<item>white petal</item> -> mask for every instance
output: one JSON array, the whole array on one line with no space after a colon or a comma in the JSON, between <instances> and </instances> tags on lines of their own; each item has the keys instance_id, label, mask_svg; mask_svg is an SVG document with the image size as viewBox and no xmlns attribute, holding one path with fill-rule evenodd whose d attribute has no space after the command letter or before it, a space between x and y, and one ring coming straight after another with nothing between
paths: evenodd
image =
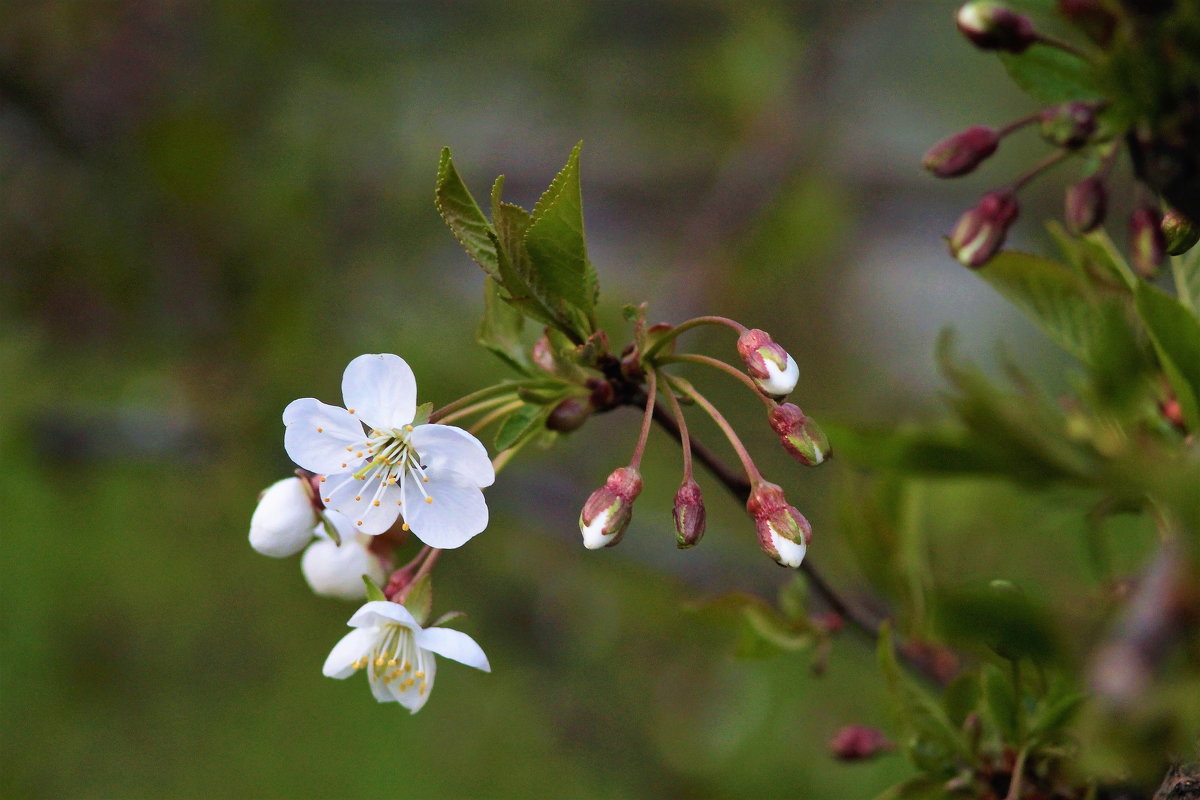
<instances>
[{"instance_id":1,"label":"white petal","mask_svg":"<svg viewBox=\"0 0 1200 800\"><path fill-rule=\"evenodd\" d=\"M778 554L778 563L793 568L799 568L806 554L806 544L794 542L772 531L770 535L772 543Z\"/></svg>"},{"instance_id":2,"label":"white petal","mask_svg":"<svg viewBox=\"0 0 1200 800\"><path fill-rule=\"evenodd\" d=\"M418 647L486 672L490 672L490 665L486 656L481 647L467 634L450 628L432 627L416 632L416 642Z\"/></svg>"},{"instance_id":3,"label":"white petal","mask_svg":"<svg viewBox=\"0 0 1200 800\"><path fill-rule=\"evenodd\" d=\"M400 427L412 421L416 407L416 383L412 370L402 358L391 354L366 354L351 360L343 375L342 389L347 408L371 427L381 430L389 430Z\"/></svg>"},{"instance_id":4,"label":"white petal","mask_svg":"<svg viewBox=\"0 0 1200 800\"><path fill-rule=\"evenodd\" d=\"M487 527L488 511L482 492L467 479L452 472L444 472L424 484L410 475L404 487L404 508L405 521L417 537L427 545L443 549L457 548ZM433 501L428 503L426 496Z\"/></svg>"},{"instance_id":5,"label":"white petal","mask_svg":"<svg viewBox=\"0 0 1200 800\"><path fill-rule=\"evenodd\" d=\"M385 576L380 560L363 546L357 537L352 535L339 546L328 540L316 541L305 550L302 560L302 572L310 587L318 595L353 601L365 599L366 587L361 577L366 573L378 586L383 583Z\"/></svg>"},{"instance_id":6,"label":"white petal","mask_svg":"<svg viewBox=\"0 0 1200 800\"><path fill-rule=\"evenodd\" d=\"M414 630L421 628L407 609L402 605L388 601L370 601L363 605L349 620L348 624L355 627L366 627L370 628L379 627L385 624L398 624Z\"/></svg>"},{"instance_id":7,"label":"white petal","mask_svg":"<svg viewBox=\"0 0 1200 800\"><path fill-rule=\"evenodd\" d=\"M349 475L330 479L325 485L332 485L332 489L324 490L326 505L337 510L351 520L354 530L369 535L377 535L386 531L394 524L401 511L400 501L401 493L398 485L387 486L380 491L381 481L377 479L359 479Z\"/></svg>"},{"instance_id":8,"label":"white petal","mask_svg":"<svg viewBox=\"0 0 1200 800\"><path fill-rule=\"evenodd\" d=\"M284 420L287 427L285 434L285 449L294 462L305 469L324 475L334 474L354 467L359 459L352 459L353 453L345 450L347 446L356 446L367 442L361 424L344 409L322 403L314 398L301 398L290 403L284 411Z\"/></svg>"},{"instance_id":9,"label":"white petal","mask_svg":"<svg viewBox=\"0 0 1200 800\"><path fill-rule=\"evenodd\" d=\"M346 634L335 646L327 658L323 667L323 674L329 677L344 679L355 672L353 663L368 653L378 635L378 628L360 627Z\"/></svg>"},{"instance_id":10,"label":"white petal","mask_svg":"<svg viewBox=\"0 0 1200 800\"><path fill-rule=\"evenodd\" d=\"M784 369L780 370L776 364L770 359L763 359L770 377L759 381L759 384L766 393L773 395L785 395L790 393L795 387L798 380L798 367L795 360L788 354Z\"/></svg>"},{"instance_id":11,"label":"white petal","mask_svg":"<svg viewBox=\"0 0 1200 800\"><path fill-rule=\"evenodd\" d=\"M409 438L420 456L422 464L430 474L448 469L458 473L480 488L489 486L494 482L495 473L486 449L478 439L466 431L453 426L428 424L415 427Z\"/></svg>"},{"instance_id":12,"label":"white petal","mask_svg":"<svg viewBox=\"0 0 1200 800\"><path fill-rule=\"evenodd\" d=\"M418 650L417 659L413 672L408 675L414 679L414 683L404 690L399 689L399 680L393 684L393 694L398 702L414 714L418 712L424 706L432 692L436 669L435 659L429 652ZM424 673L424 678L415 678L418 672Z\"/></svg>"},{"instance_id":13,"label":"white petal","mask_svg":"<svg viewBox=\"0 0 1200 800\"><path fill-rule=\"evenodd\" d=\"M277 482L265 491L251 518L249 540L252 547L262 554L274 557L286 557L297 553L307 545L312 538L315 513L300 478L292 477Z\"/></svg>"},{"instance_id":14,"label":"white petal","mask_svg":"<svg viewBox=\"0 0 1200 800\"><path fill-rule=\"evenodd\" d=\"M322 513L332 523L340 538L344 542L354 539L359 533L353 522L345 515L331 508L326 508ZM323 524L319 521L314 530L315 537L325 541L330 541ZM336 477L332 480L344 480L344 477ZM327 482L321 486L327 486Z\"/></svg>"},{"instance_id":15,"label":"white petal","mask_svg":"<svg viewBox=\"0 0 1200 800\"><path fill-rule=\"evenodd\" d=\"M608 545L616 536L618 532L604 533L604 529L608 524L613 514L613 507L604 509L594 517L590 524L580 526L584 546L588 549L600 549Z\"/></svg>"},{"instance_id":16,"label":"white petal","mask_svg":"<svg viewBox=\"0 0 1200 800\"><path fill-rule=\"evenodd\" d=\"M389 682L386 682L383 677L376 672L376 667L372 664L367 667L369 684L373 695L378 702L395 702L398 700L390 689Z\"/></svg>"}]
</instances>

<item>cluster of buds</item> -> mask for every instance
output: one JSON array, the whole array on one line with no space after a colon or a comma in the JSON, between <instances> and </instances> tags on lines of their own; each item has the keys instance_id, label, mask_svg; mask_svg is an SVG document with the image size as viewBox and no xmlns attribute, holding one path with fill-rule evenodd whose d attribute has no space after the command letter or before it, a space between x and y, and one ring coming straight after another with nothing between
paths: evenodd
<instances>
[{"instance_id":1,"label":"cluster of buds","mask_svg":"<svg viewBox=\"0 0 1200 800\"><path fill-rule=\"evenodd\" d=\"M578 521L584 545L591 550L618 545L630 523L634 503L644 486L639 467L658 396L666 395L684 453L684 476L674 498L673 516L676 543L680 550L696 546L705 531L707 517L701 487L692 475L691 446L681 401L703 408L723 432L738 455L747 476L747 510L755 525L760 548L781 565L796 568L802 563L812 534L808 520L787 502L780 487L763 479L743 444L723 415L689 382L665 372L666 365L687 361L709 365L738 376L768 408L768 421L786 451L805 466L817 466L830 457L829 441L818 425L797 406L783 400L796 387L799 371L795 359L764 330L748 329L729 319L703 316L677 326L658 325L646 327L639 316L637 342L626 348L611 370L610 388L602 392L600 386L588 384L591 394L587 401L570 401L603 408L619 397L641 398L645 403L642 432L629 465L614 470L585 503ZM675 354L673 341L681 332L700 324L722 324L738 331L737 347L745 372L723 361L698 354ZM554 421L562 405L551 414L548 426L560 431L566 428Z\"/></svg>"},{"instance_id":2,"label":"cluster of buds","mask_svg":"<svg viewBox=\"0 0 1200 800\"><path fill-rule=\"evenodd\" d=\"M1066 190L1064 217L1069 231L1082 236L1102 226L1108 209L1105 182L1117 154L1123 131L1105 130L1098 117L1109 103L1102 100L1066 102L1052 106L999 128L974 125L934 145L924 156L923 166L936 177L951 178L969 174L993 154L1005 137L1024 127L1036 125L1043 139L1056 149L1052 155L1005 186L986 192L976 206L962 214L946 241L953 256L965 266L979 269L1002 249L1007 233L1019 215L1018 191L1044 171L1085 148L1094 149L1093 172ZM956 16L957 27L969 41L982 50L1019 54L1034 46L1057 48L1083 59L1078 48L1039 32L1027 16L992 0L979 0L962 5ZM1129 247L1136 272L1151 278L1168 254L1177 254L1190 247L1188 236L1175 234L1181 227L1194 232L1194 224L1176 210L1163 214L1154 207L1142 204L1131 214ZM1077 27L1098 47L1107 48L1114 40L1114 31L1123 19L1118 10L1092 0L1058 0L1058 12Z\"/></svg>"}]
</instances>

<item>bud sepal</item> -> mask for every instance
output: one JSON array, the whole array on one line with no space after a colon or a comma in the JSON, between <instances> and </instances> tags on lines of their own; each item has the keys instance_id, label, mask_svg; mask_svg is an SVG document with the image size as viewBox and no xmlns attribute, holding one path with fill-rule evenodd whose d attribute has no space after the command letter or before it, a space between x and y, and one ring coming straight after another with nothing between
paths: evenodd
<instances>
[{"instance_id":1,"label":"bud sepal","mask_svg":"<svg viewBox=\"0 0 1200 800\"><path fill-rule=\"evenodd\" d=\"M642 490L643 482L638 470L632 466L615 469L607 478L605 484L594 492L585 503L579 519L579 524L585 548L598 549L616 545L622 537L631 519L633 503Z\"/></svg>"},{"instance_id":2,"label":"bud sepal","mask_svg":"<svg viewBox=\"0 0 1200 800\"><path fill-rule=\"evenodd\" d=\"M737 343L737 348L750 375L763 393L775 397L787 395L794 389L798 379L798 368L793 358L764 331L757 329L750 329L741 334Z\"/></svg>"},{"instance_id":3,"label":"bud sepal","mask_svg":"<svg viewBox=\"0 0 1200 800\"><path fill-rule=\"evenodd\" d=\"M995 152L999 144L1000 136L996 130L989 127L976 125L959 132L933 145L926 153L922 162L923 167L935 176L941 178L949 178L962 176L971 172Z\"/></svg>"},{"instance_id":4,"label":"bud sepal","mask_svg":"<svg viewBox=\"0 0 1200 800\"><path fill-rule=\"evenodd\" d=\"M684 480L676 494L673 509L673 517L675 525L677 548L684 549L692 547L700 540L706 528L706 512L700 487L694 479L690 477Z\"/></svg>"},{"instance_id":5,"label":"bud sepal","mask_svg":"<svg viewBox=\"0 0 1200 800\"><path fill-rule=\"evenodd\" d=\"M1019 214L1019 205L1015 196L1011 191L999 190L984 195L976 206L962 215L948 238L950 251L959 262L970 268L980 268L1000 250L1008 230Z\"/></svg>"},{"instance_id":6,"label":"bud sepal","mask_svg":"<svg viewBox=\"0 0 1200 800\"><path fill-rule=\"evenodd\" d=\"M1029 18L1000 3L983 0L977 0L962 5L956 15L956 23L961 33L980 49L1016 53L1022 53L1039 39Z\"/></svg>"},{"instance_id":7,"label":"bud sepal","mask_svg":"<svg viewBox=\"0 0 1200 800\"><path fill-rule=\"evenodd\" d=\"M782 566L798 568L803 561L812 535L811 526L805 517L795 508L788 503L780 486L766 482L759 482L752 490L746 506L755 523L761 549Z\"/></svg>"},{"instance_id":8,"label":"bud sepal","mask_svg":"<svg viewBox=\"0 0 1200 800\"><path fill-rule=\"evenodd\" d=\"M814 420L809 417L797 406L790 402L773 407L768 415L769 423L778 436L783 447L797 460L806 466L816 466L824 462L831 454L828 438Z\"/></svg>"}]
</instances>

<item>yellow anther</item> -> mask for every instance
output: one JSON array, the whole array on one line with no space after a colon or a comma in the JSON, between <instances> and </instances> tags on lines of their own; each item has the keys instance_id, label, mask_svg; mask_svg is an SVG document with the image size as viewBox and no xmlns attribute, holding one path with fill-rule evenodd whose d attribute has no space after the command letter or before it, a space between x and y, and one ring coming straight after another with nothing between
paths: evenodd
<instances>
[{"instance_id":1,"label":"yellow anther","mask_svg":"<svg viewBox=\"0 0 1200 800\"><path fill-rule=\"evenodd\" d=\"M327 478L325 476L321 476L319 479L319 482L322 483L326 482Z\"/></svg>"},{"instance_id":2,"label":"yellow anther","mask_svg":"<svg viewBox=\"0 0 1200 800\"><path fill-rule=\"evenodd\" d=\"M363 454L361 451L355 453L355 457L358 458L362 458Z\"/></svg>"},{"instance_id":3,"label":"yellow anther","mask_svg":"<svg viewBox=\"0 0 1200 800\"><path fill-rule=\"evenodd\" d=\"M356 501L361 501L361 496L357 496L353 499Z\"/></svg>"},{"instance_id":4,"label":"yellow anther","mask_svg":"<svg viewBox=\"0 0 1200 800\"><path fill-rule=\"evenodd\" d=\"M411 529L407 523L402 523L402 530L407 532Z\"/></svg>"},{"instance_id":5,"label":"yellow anther","mask_svg":"<svg viewBox=\"0 0 1200 800\"><path fill-rule=\"evenodd\" d=\"M353 447L351 446L347 446L346 445L345 450L349 452L353 452Z\"/></svg>"},{"instance_id":6,"label":"yellow anther","mask_svg":"<svg viewBox=\"0 0 1200 800\"><path fill-rule=\"evenodd\" d=\"M418 671L414 673L414 677L419 680L424 680L427 674L423 671Z\"/></svg>"},{"instance_id":7,"label":"yellow anther","mask_svg":"<svg viewBox=\"0 0 1200 800\"><path fill-rule=\"evenodd\" d=\"M363 525L363 521L360 520L356 522L357 527L358 526L362 526Z\"/></svg>"},{"instance_id":8,"label":"yellow anther","mask_svg":"<svg viewBox=\"0 0 1200 800\"><path fill-rule=\"evenodd\" d=\"M323 502L327 503L331 502L331 497L325 497L324 499L323 497Z\"/></svg>"},{"instance_id":9,"label":"yellow anther","mask_svg":"<svg viewBox=\"0 0 1200 800\"><path fill-rule=\"evenodd\" d=\"M346 468L347 467L347 463L342 463L341 466L342 468Z\"/></svg>"},{"instance_id":10,"label":"yellow anther","mask_svg":"<svg viewBox=\"0 0 1200 800\"><path fill-rule=\"evenodd\" d=\"M397 666L398 662L395 658L391 658L388 662L388 666L393 667Z\"/></svg>"},{"instance_id":11,"label":"yellow anther","mask_svg":"<svg viewBox=\"0 0 1200 800\"><path fill-rule=\"evenodd\" d=\"M373 501L373 506L377 506L376 507L380 506L380 500L377 499Z\"/></svg>"},{"instance_id":12,"label":"yellow anther","mask_svg":"<svg viewBox=\"0 0 1200 800\"><path fill-rule=\"evenodd\" d=\"M355 413L355 409L351 408L347 410L350 414L354 414Z\"/></svg>"},{"instance_id":13,"label":"yellow anther","mask_svg":"<svg viewBox=\"0 0 1200 800\"><path fill-rule=\"evenodd\" d=\"M380 656L375 659L374 663L376 667L382 667L385 663L385 659L381 656Z\"/></svg>"},{"instance_id":14,"label":"yellow anther","mask_svg":"<svg viewBox=\"0 0 1200 800\"><path fill-rule=\"evenodd\" d=\"M424 501L428 504L430 504L433 502L433 498L430 496L426 496Z\"/></svg>"},{"instance_id":15,"label":"yellow anther","mask_svg":"<svg viewBox=\"0 0 1200 800\"><path fill-rule=\"evenodd\" d=\"M402 670L406 672L412 670L412 665L405 659L402 666Z\"/></svg>"},{"instance_id":16,"label":"yellow anther","mask_svg":"<svg viewBox=\"0 0 1200 800\"><path fill-rule=\"evenodd\" d=\"M422 477L422 481L426 483L428 483L430 479L427 477Z\"/></svg>"},{"instance_id":17,"label":"yellow anther","mask_svg":"<svg viewBox=\"0 0 1200 800\"><path fill-rule=\"evenodd\" d=\"M316 430L319 433L323 433L323 428L321 427L317 427Z\"/></svg>"},{"instance_id":18,"label":"yellow anther","mask_svg":"<svg viewBox=\"0 0 1200 800\"><path fill-rule=\"evenodd\" d=\"M422 681L419 688L419 694L423 695L426 693L428 686L426 681Z\"/></svg>"},{"instance_id":19,"label":"yellow anther","mask_svg":"<svg viewBox=\"0 0 1200 800\"><path fill-rule=\"evenodd\" d=\"M404 426L406 431L411 433L414 429L414 427L410 424Z\"/></svg>"}]
</instances>

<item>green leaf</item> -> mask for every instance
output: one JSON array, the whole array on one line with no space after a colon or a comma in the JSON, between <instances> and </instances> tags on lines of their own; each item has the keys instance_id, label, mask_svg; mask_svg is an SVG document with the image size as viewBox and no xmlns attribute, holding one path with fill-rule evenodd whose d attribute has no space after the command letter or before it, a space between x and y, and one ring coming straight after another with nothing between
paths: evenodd
<instances>
[{"instance_id":1,"label":"green leaf","mask_svg":"<svg viewBox=\"0 0 1200 800\"><path fill-rule=\"evenodd\" d=\"M1094 293L1084 280L1056 261L1024 253L1008 251L999 254L978 271L979 275L1019 308L1066 350L1088 364L1096 363L1100 350L1111 347L1110 339L1122 335L1131 343L1133 339L1132 331L1124 324L1116 298L1106 298Z\"/></svg>"},{"instance_id":2,"label":"green leaf","mask_svg":"<svg viewBox=\"0 0 1200 800\"><path fill-rule=\"evenodd\" d=\"M1052 741L1072 719L1087 699L1087 695L1082 693L1070 693L1052 699L1041 708L1031 723L1030 732L1031 742Z\"/></svg>"},{"instance_id":3,"label":"green leaf","mask_svg":"<svg viewBox=\"0 0 1200 800\"><path fill-rule=\"evenodd\" d=\"M579 166L580 142L572 151L566 164L534 207L533 220L525 235L525 244L538 273L540 286L554 300L562 300L586 313L594 308L597 290L596 275L587 255L583 221Z\"/></svg>"},{"instance_id":4,"label":"green leaf","mask_svg":"<svg viewBox=\"0 0 1200 800\"><path fill-rule=\"evenodd\" d=\"M476 341L522 374L530 374L531 370L526 352L521 340L521 335L524 325L524 316L504 299L498 281L488 276L485 280L484 295L484 315L477 329Z\"/></svg>"},{"instance_id":5,"label":"green leaf","mask_svg":"<svg viewBox=\"0 0 1200 800\"><path fill-rule=\"evenodd\" d=\"M363 574L362 578L366 587L366 599L369 601L386 601L387 599L383 591L374 581L370 576Z\"/></svg>"},{"instance_id":6,"label":"green leaf","mask_svg":"<svg viewBox=\"0 0 1200 800\"><path fill-rule=\"evenodd\" d=\"M1035 44L1020 54L1002 52L998 54L1010 76L1019 87L1039 102L1055 104L1078 100L1099 100L1103 95L1097 84L1093 67L1083 59L1058 48L1042 44Z\"/></svg>"},{"instance_id":7,"label":"green leaf","mask_svg":"<svg viewBox=\"0 0 1200 800\"><path fill-rule=\"evenodd\" d=\"M336 527L324 512L319 515L323 531L336 545L341 546L341 539Z\"/></svg>"},{"instance_id":8,"label":"green leaf","mask_svg":"<svg viewBox=\"0 0 1200 800\"><path fill-rule=\"evenodd\" d=\"M1195 312L1200 313L1200 246L1195 246L1182 256L1173 256L1170 261L1175 281L1178 296L1182 304Z\"/></svg>"},{"instance_id":9,"label":"green leaf","mask_svg":"<svg viewBox=\"0 0 1200 800\"><path fill-rule=\"evenodd\" d=\"M1046 611L1017 589L994 585L983 587L944 589L936 596L939 628L947 638L962 645L983 644L1005 659L1027 658L1040 663L1052 660L1058 654L1056 635Z\"/></svg>"},{"instance_id":10,"label":"green leaf","mask_svg":"<svg viewBox=\"0 0 1200 800\"><path fill-rule=\"evenodd\" d=\"M1200 321L1177 300L1146 283L1142 283L1136 290L1137 309L1146 326L1165 373L1179 402L1184 419L1190 429L1200 428L1200 408L1197 401L1200 396Z\"/></svg>"},{"instance_id":11,"label":"green leaf","mask_svg":"<svg viewBox=\"0 0 1200 800\"><path fill-rule=\"evenodd\" d=\"M1020 745L1018 727L1019 721L1017 699L1011 678L993 664L985 664L981 674L982 692L987 710L994 726L1006 744L1016 746Z\"/></svg>"},{"instance_id":12,"label":"green leaf","mask_svg":"<svg viewBox=\"0 0 1200 800\"><path fill-rule=\"evenodd\" d=\"M440 214L466 252L490 276L497 277L499 273L492 228L462 180L453 163L449 147L442 149L439 162L435 192L435 204Z\"/></svg>"},{"instance_id":13,"label":"green leaf","mask_svg":"<svg viewBox=\"0 0 1200 800\"><path fill-rule=\"evenodd\" d=\"M427 402L421 404L416 408L413 419L410 424L414 427L428 423L434 409L433 402Z\"/></svg>"},{"instance_id":14,"label":"green leaf","mask_svg":"<svg viewBox=\"0 0 1200 800\"><path fill-rule=\"evenodd\" d=\"M411 613L418 624L424 628L432 609L433 596L432 587L432 578L426 574L409 586L404 601L404 607Z\"/></svg>"},{"instance_id":15,"label":"green leaf","mask_svg":"<svg viewBox=\"0 0 1200 800\"><path fill-rule=\"evenodd\" d=\"M979 682L975 675L969 672L964 672L955 678L946 688L943 693L942 703L950 722L956 726L961 727L967 716L977 709L979 701Z\"/></svg>"},{"instance_id":16,"label":"green leaf","mask_svg":"<svg viewBox=\"0 0 1200 800\"><path fill-rule=\"evenodd\" d=\"M798 623L787 620L774 609L764 604L747 604L743 609L744 618L751 631L764 640L780 650L794 652L810 648L814 642L812 631L806 623Z\"/></svg>"},{"instance_id":17,"label":"green leaf","mask_svg":"<svg viewBox=\"0 0 1200 800\"><path fill-rule=\"evenodd\" d=\"M890 621L885 621L880 629L877 650L878 663L893 705L893 716L896 726L905 732L903 743L907 755L920 769L941 774L952 774L960 760L970 760L972 756L964 738L947 717L940 704L903 672L896 658L893 645Z\"/></svg>"},{"instance_id":18,"label":"green leaf","mask_svg":"<svg viewBox=\"0 0 1200 800\"><path fill-rule=\"evenodd\" d=\"M521 444L544 428L545 419L552 407L526 404L509 415L500 426L495 437L494 448L499 452Z\"/></svg>"}]
</instances>

